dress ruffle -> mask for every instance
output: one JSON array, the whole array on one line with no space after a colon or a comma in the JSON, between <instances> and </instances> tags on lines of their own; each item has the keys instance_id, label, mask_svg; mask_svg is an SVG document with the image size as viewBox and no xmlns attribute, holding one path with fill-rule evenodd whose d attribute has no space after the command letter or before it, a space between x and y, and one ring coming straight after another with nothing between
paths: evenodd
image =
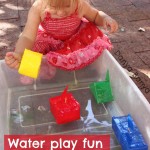
<instances>
[{"instance_id":1,"label":"dress ruffle","mask_svg":"<svg viewBox=\"0 0 150 150\"><path fill-rule=\"evenodd\" d=\"M48 62L55 66L65 70L77 70L82 68L92 63L96 58L100 56L103 50L106 49L110 50L111 46L102 39L99 37L96 39L89 45L84 48L82 48L78 50L68 54L67 55L54 52L50 52L46 55Z\"/></svg>"}]
</instances>

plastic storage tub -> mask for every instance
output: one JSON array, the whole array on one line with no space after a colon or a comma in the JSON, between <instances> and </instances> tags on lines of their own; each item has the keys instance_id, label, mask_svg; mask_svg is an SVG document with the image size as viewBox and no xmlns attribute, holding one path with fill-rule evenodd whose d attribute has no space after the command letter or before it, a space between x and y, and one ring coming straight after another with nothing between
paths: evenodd
<instances>
[{"instance_id":1,"label":"plastic storage tub","mask_svg":"<svg viewBox=\"0 0 150 150\"><path fill-rule=\"evenodd\" d=\"M20 81L20 75L14 70L8 68L3 60L0 63L0 98L1 102L0 109L0 149L3 149L4 134L109 134L111 137L111 149L118 150L116 149L121 149L114 134L111 126L111 122L112 116L119 116L124 115L131 114L134 120L141 132L150 148L150 105L138 88L128 76L122 68L106 49L101 56L93 63L87 67L83 69L76 71L69 72L60 70L57 70L55 76L51 80L37 79L33 84L29 85L23 85ZM49 98L60 94L64 89L68 84L69 90L79 102L81 106L81 119L67 124L61 125L57 125L54 118L50 112L49 103ZM110 80L114 97L114 101L108 103L102 104L97 104L89 88L89 84L93 82L98 81L104 80L107 70L109 70L110 76Z\"/></svg>"}]
</instances>

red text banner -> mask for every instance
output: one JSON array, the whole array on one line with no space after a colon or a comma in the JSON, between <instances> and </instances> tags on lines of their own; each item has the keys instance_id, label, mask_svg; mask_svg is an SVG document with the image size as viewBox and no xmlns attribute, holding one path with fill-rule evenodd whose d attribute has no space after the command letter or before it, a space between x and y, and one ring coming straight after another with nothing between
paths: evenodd
<instances>
[{"instance_id":1,"label":"red text banner","mask_svg":"<svg viewBox=\"0 0 150 150\"><path fill-rule=\"evenodd\" d=\"M4 150L46 150L92 150L110 150L110 136L108 135L5 135L4 138Z\"/></svg>"}]
</instances>

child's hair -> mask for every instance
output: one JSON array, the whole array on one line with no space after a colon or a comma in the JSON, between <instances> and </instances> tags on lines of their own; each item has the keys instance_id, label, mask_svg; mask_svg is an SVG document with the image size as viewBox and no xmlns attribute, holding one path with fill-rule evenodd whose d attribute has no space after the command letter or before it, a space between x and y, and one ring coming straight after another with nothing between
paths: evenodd
<instances>
[{"instance_id":1,"label":"child's hair","mask_svg":"<svg viewBox=\"0 0 150 150\"><path fill-rule=\"evenodd\" d=\"M79 4L81 0L49 0L45 0L45 6L50 7L51 6L51 2L52 3L56 4L57 7L55 8L58 9L64 6L64 4L65 4L69 1L71 2L71 6L73 10L77 5L78 4Z\"/></svg>"},{"instance_id":2,"label":"child's hair","mask_svg":"<svg viewBox=\"0 0 150 150\"><path fill-rule=\"evenodd\" d=\"M58 7L58 9L62 7L68 2L70 1L71 3L71 7L73 7L74 8L78 2L78 0L49 0L51 6L51 3L55 3L57 7L56 10Z\"/></svg>"},{"instance_id":3,"label":"child's hair","mask_svg":"<svg viewBox=\"0 0 150 150\"><path fill-rule=\"evenodd\" d=\"M83 1L87 1L88 3L88 0L43 0L44 3L42 4L44 4L42 8L42 13L46 12L44 11L49 11L51 4L52 3L56 4L57 7L55 8L58 9L64 6L65 3L66 5L66 2L70 1L71 3L72 10L75 10L77 7L77 11L80 11L80 6L81 6Z\"/></svg>"}]
</instances>

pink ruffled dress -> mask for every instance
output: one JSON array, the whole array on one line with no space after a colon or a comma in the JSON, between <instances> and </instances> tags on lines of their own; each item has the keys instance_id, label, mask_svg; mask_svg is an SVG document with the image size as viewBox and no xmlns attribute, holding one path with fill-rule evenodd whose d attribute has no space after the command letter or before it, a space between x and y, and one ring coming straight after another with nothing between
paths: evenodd
<instances>
[{"instance_id":1,"label":"pink ruffled dress","mask_svg":"<svg viewBox=\"0 0 150 150\"><path fill-rule=\"evenodd\" d=\"M92 63L96 58L100 56L103 50L106 49L111 50L112 46L108 37L101 32L97 27L96 25L92 23L87 21L86 19L82 19L78 17L77 11L74 12L74 13L69 16L60 19L52 18L51 17L50 13L47 12L45 17L43 21L41 23L39 27L36 40L34 46L33 50L44 54L46 57L49 63L58 68L60 68L66 70L75 70L80 69Z\"/></svg>"}]
</instances>

